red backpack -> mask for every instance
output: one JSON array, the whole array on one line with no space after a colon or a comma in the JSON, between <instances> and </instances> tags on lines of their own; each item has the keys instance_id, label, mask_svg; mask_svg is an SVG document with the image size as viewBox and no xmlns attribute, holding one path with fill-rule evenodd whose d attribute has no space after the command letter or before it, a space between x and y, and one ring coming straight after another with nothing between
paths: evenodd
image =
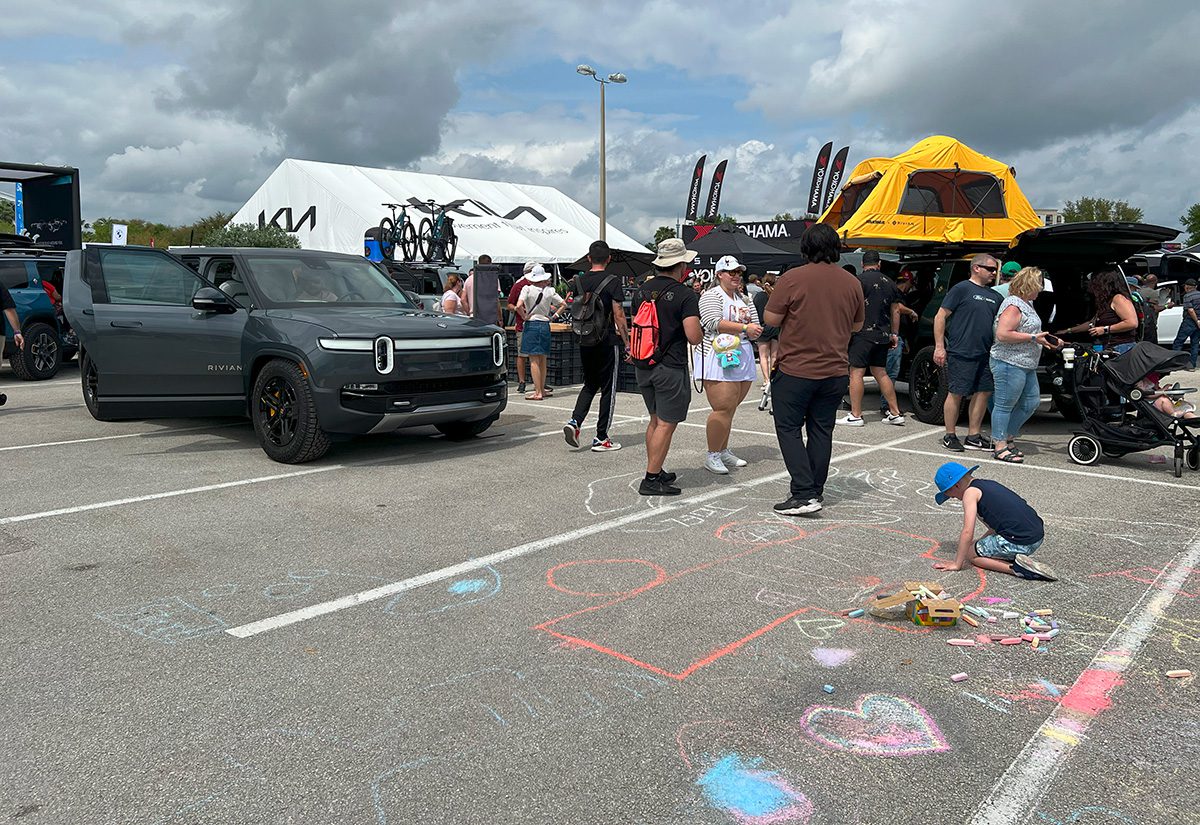
<instances>
[{"instance_id":1,"label":"red backpack","mask_svg":"<svg viewBox=\"0 0 1200 825\"><path fill-rule=\"evenodd\" d=\"M655 293L641 303L632 321L630 337L630 357L635 366L642 368L649 368L657 364L661 354L659 350L660 338L660 329L656 301L663 294L679 284L675 282L660 293Z\"/></svg>"}]
</instances>

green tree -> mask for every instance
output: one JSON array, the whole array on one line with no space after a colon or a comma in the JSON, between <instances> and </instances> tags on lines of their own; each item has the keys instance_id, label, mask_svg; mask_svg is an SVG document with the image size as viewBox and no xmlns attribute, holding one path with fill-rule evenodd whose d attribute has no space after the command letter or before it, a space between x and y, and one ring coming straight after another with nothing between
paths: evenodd
<instances>
[{"instance_id":1,"label":"green tree","mask_svg":"<svg viewBox=\"0 0 1200 825\"><path fill-rule=\"evenodd\" d=\"M0 200L0 233L15 234L15 206L13 202L6 200Z\"/></svg>"},{"instance_id":2,"label":"green tree","mask_svg":"<svg viewBox=\"0 0 1200 825\"><path fill-rule=\"evenodd\" d=\"M695 222L695 225L711 225L732 224L736 224L737 220L733 216L720 214L715 219L703 218Z\"/></svg>"},{"instance_id":3,"label":"green tree","mask_svg":"<svg viewBox=\"0 0 1200 825\"><path fill-rule=\"evenodd\" d=\"M675 229L672 227L663 225L657 228L655 232L653 240L646 247L652 251L656 251L658 244L663 240L677 237Z\"/></svg>"},{"instance_id":4,"label":"green tree","mask_svg":"<svg viewBox=\"0 0 1200 825\"><path fill-rule=\"evenodd\" d=\"M1186 246L1192 246L1200 243L1200 202L1190 206L1183 216L1180 217L1180 221L1183 225L1188 236L1184 242Z\"/></svg>"},{"instance_id":5,"label":"green tree","mask_svg":"<svg viewBox=\"0 0 1200 825\"><path fill-rule=\"evenodd\" d=\"M775 221L791 221L795 220L794 216L789 212L783 212L775 215L773 219Z\"/></svg>"},{"instance_id":6,"label":"green tree","mask_svg":"<svg viewBox=\"0 0 1200 825\"><path fill-rule=\"evenodd\" d=\"M1067 200L1062 211L1064 222L1113 221L1138 222L1143 221L1144 213L1141 208L1133 207L1127 201L1085 196L1075 201Z\"/></svg>"},{"instance_id":7,"label":"green tree","mask_svg":"<svg viewBox=\"0 0 1200 825\"><path fill-rule=\"evenodd\" d=\"M300 248L298 239L277 226L268 224L262 227L249 223L233 224L210 231L201 241L204 246Z\"/></svg>"}]
</instances>

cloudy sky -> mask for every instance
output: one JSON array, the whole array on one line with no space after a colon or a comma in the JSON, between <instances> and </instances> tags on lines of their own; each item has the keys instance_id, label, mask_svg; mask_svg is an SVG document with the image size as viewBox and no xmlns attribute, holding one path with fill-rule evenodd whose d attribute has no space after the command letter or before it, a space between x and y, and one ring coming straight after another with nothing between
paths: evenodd
<instances>
[{"instance_id":1,"label":"cloudy sky","mask_svg":"<svg viewBox=\"0 0 1200 825\"><path fill-rule=\"evenodd\" d=\"M550 0L351 0L208 0L197 5L131 0L64 0L50 15L30 4L7 4L0 36L0 160L76 165L81 169L85 218L120 216L180 222L239 207L283 158L291 157L555 185L594 210L597 196L598 86L573 71L583 61L630 78L608 94L609 222L640 238L681 216L692 166L699 154L730 159L721 211L747 219L803 210L815 152L828 139L851 145L850 161L899 152L927 134L950 134L1016 167L1023 189L1038 208L1087 194L1123 198L1145 209L1147 220L1175 226L1186 205L1200 200L1200 6L1186 0L1144 4L1111 0L982 3L903 0L704 2L597 0L587 5Z\"/></svg>"}]
</instances>

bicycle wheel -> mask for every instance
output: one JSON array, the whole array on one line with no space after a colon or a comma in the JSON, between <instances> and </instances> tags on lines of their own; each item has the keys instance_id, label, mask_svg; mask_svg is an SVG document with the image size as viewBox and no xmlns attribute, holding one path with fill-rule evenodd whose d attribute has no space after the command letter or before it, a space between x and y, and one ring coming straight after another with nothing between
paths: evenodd
<instances>
[{"instance_id":1,"label":"bicycle wheel","mask_svg":"<svg viewBox=\"0 0 1200 825\"><path fill-rule=\"evenodd\" d=\"M405 261L414 261L418 253L418 243L417 234L415 229L410 221L406 221L403 225L400 231L400 244L403 256Z\"/></svg>"},{"instance_id":2,"label":"bicycle wheel","mask_svg":"<svg viewBox=\"0 0 1200 825\"><path fill-rule=\"evenodd\" d=\"M419 249L423 261L427 263L432 260L434 251L433 222L428 218L423 218L420 223L420 227L418 233Z\"/></svg>"},{"instance_id":3,"label":"bicycle wheel","mask_svg":"<svg viewBox=\"0 0 1200 825\"><path fill-rule=\"evenodd\" d=\"M451 229L445 241L445 258L448 263L453 263L455 257L457 246L457 236Z\"/></svg>"},{"instance_id":4,"label":"bicycle wheel","mask_svg":"<svg viewBox=\"0 0 1200 825\"><path fill-rule=\"evenodd\" d=\"M383 259L393 260L395 248L395 227L392 219L385 217L380 221L378 242Z\"/></svg>"}]
</instances>

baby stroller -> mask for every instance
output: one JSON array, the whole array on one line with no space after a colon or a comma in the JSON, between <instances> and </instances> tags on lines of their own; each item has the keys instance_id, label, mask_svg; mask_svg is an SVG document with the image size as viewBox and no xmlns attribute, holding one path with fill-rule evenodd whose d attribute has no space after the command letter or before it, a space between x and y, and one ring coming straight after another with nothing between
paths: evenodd
<instances>
[{"instance_id":1,"label":"baby stroller","mask_svg":"<svg viewBox=\"0 0 1200 825\"><path fill-rule=\"evenodd\" d=\"M1068 348L1063 350L1063 389L1071 392L1080 413L1082 430L1077 430L1068 445L1068 454L1075 464L1087 466L1096 464L1102 456L1114 458L1163 446L1174 446L1174 475L1181 478L1184 465L1193 470L1200 469L1200 418L1186 419L1170 415L1156 408L1155 401L1165 396L1174 403L1197 390L1176 385L1167 389L1150 388L1148 377L1156 374L1161 377L1190 365L1188 353L1172 351L1148 342L1142 342L1120 355L1111 350L1096 351Z\"/></svg>"}]
</instances>

